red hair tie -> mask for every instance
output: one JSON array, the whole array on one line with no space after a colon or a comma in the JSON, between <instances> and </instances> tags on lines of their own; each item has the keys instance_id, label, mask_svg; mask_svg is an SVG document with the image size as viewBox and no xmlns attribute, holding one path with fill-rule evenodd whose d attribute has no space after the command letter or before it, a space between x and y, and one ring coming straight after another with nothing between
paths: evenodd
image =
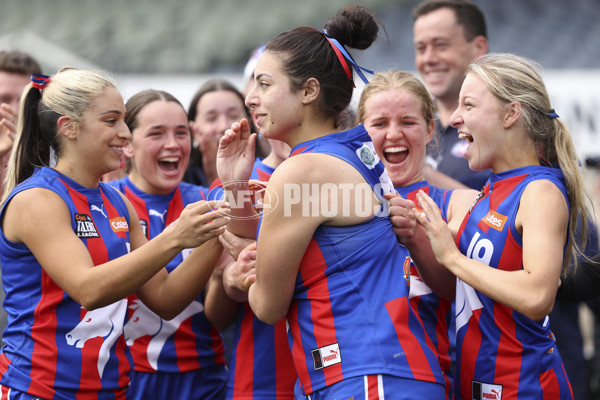
<instances>
[{"instance_id":1,"label":"red hair tie","mask_svg":"<svg viewBox=\"0 0 600 400\"><path fill-rule=\"evenodd\" d=\"M50 76L35 73L31 75L32 87L42 90L47 86L50 81Z\"/></svg>"}]
</instances>

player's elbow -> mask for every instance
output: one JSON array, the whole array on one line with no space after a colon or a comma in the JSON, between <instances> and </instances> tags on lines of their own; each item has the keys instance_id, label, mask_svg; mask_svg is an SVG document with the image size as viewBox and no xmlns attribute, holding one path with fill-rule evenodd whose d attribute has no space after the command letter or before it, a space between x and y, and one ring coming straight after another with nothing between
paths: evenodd
<instances>
[{"instance_id":1,"label":"player's elbow","mask_svg":"<svg viewBox=\"0 0 600 400\"><path fill-rule=\"evenodd\" d=\"M253 310L257 318L261 321L270 325L274 325L287 315L285 311L282 312L277 310L262 308L257 308L257 310Z\"/></svg>"},{"instance_id":2,"label":"player's elbow","mask_svg":"<svg viewBox=\"0 0 600 400\"><path fill-rule=\"evenodd\" d=\"M526 301L523 304L522 310L518 310L527 317L534 321L540 321L544 319L552 311L554 303L554 297L550 296L539 295L537 296L532 296Z\"/></svg>"},{"instance_id":3,"label":"player's elbow","mask_svg":"<svg viewBox=\"0 0 600 400\"><path fill-rule=\"evenodd\" d=\"M264 302L262 303L258 301L250 301L250 305L256 317L261 321L270 325L274 325L287 315L287 308L281 307L283 306L277 304Z\"/></svg>"}]
</instances>

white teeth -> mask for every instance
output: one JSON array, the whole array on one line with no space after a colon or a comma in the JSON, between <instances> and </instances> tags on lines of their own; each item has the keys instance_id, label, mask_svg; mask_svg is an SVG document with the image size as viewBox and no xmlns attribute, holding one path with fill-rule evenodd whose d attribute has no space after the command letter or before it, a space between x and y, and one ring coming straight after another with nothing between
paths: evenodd
<instances>
[{"instance_id":1,"label":"white teeth","mask_svg":"<svg viewBox=\"0 0 600 400\"><path fill-rule=\"evenodd\" d=\"M121 147L111 146L109 147L115 151L119 152L123 152L123 148Z\"/></svg>"},{"instance_id":2,"label":"white teeth","mask_svg":"<svg viewBox=\"0 0 600 400\"><path fill-rule=\"evenodd\" d=\"M465 133L459 133L458 137L460 138L458 139L463 139L469 141L467 142L472 142L473 140L472 136Z\"/></svg>"},{"instance_id":3,"label":"white teeth","mask_svg":"<svg viewBox=\"0 0 600 400\"><path fill-rule=\"evenodd\" d=\"M385 152L388 153L395 153L407 151L407 147L402 146L398 146L396 147L390 147L385 149Z\"/></svg>"},{"instance_id":4,"label":"white teeth","mask_svg":"<svg viewBox=\"0 0 600 400\"><path fill-rule=\"evenodd\" d=\"M162 158L158 161L163 162L177 162L179 161L179 157L164 157L166 158Z\"/></svg>"}]
</instances>

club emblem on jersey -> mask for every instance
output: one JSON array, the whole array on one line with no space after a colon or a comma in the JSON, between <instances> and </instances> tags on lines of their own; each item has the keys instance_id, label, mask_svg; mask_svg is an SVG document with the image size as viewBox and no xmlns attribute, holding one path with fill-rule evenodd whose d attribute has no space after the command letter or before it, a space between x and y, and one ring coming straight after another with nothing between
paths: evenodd
<instances>
[{"instance_id":1,"label":"club emblem on jersey","mask_svg":"<svg viewBox=\"0 0 600 400\"><path fill-rule=\"evenodd\" d=\"M79 238L101 238L94 223L92 219L89 215L85 214L76 213L74 217L76 222L76 233Z\"/></svg>"},{"instance_id":2,"label":"club emblem on jersey","mask_svg":"<svg viewBox=\"0 0 600 400\"><path fill-rule=\"evenodd\" d=\"M319 370L342 362L341 357L339 346L339 343L335 343L330 345L311 350L312 358L313 356L314 368L315 370Z\"/></svg>"},{"instance_id":3,"label":"club emblem on jersey","mask_svg":"<svg viewBox=\"0 0 600 400\"><path fill-rule=\"evenodd\" d=\"M132 313L124 327L123 332L127 345L132 346L137 339L147 337L149 338L146 351L147 361L154 370L158 370L158 365L159 357L167 340L173 336L183 322L194 315L201 313L204 309L202 303L194 300L178 315L174 319L166 321L162 319L143 304L140 299L135 299L129 305L130 313Z\"/></svg>"},{"instance_id":4,"label":"club emblem on jersey","mask_svg":"<svg viewBox=\"0 0 600 400\"><path fill-rule=\"evenodd\" d=\"M407 256L404 261L403 268L404 273L404 277L407 282L407 286L410 287L410 271L411 257Z\"/></svg>"},{"instance_id":5,"label":"club emblem on jersey","mask_svg":"<svg viewBox=\"0 0 600 400\"><path fill-rule=\"evenodd\" d=\"M111 356L111 351L120 337L123 330L123 323L127 307L127 300L121 300L113 304L90 311L86 311L80 323L67 333L65 337L66 343L79 349L83 349L88 340L100 337L103 338L102 343L98 350L97 369L100 377L102 377L104 369ZM96 343L91 343L92 349L97 349Z\"/></svg>"},{"instance_id":6,"label":"club emblem on jersey","mask_svg":"<svg viewBox=\"0 0 600 400\"><path fill-rule=\"evenodd\" d=\"M370 142L362 144L364 145L355 151L362 162L370 169L374 168L378 163L379 159L374 150L373 146L374 145Z\"/></svg>"}]
</instances>

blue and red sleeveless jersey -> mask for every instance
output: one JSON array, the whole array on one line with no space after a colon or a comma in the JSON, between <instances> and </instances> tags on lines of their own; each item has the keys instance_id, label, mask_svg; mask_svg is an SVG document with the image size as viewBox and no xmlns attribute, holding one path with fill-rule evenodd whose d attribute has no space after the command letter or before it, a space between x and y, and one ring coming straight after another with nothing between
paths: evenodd
<instances>
[{"instance_id":1,"label":"blue and red sleeveless jersey","mask_svg":"<svg viewBox=\"0 0 600 400\"><path fill-rule=\"evenodd\" d=\"M4 305L8 315L8 324L3 337L6 344L0 357L0 385L13 388L46 399L124 399L131 363L131 357L122 334L127 310L126 299L92 311L86 311L55 283L24 244L9 241L2 231L0 238L2 281L6 294ZM43 188L53 191L63 199L69 211L73 230L90 252L95 266L129 253L129 215L127 207L118 191L102 183L96 188L87 188L48 167L36 170L32 176L14 189L6 203L17 193L32 188Z\"/></svg>"},{"instance_id":2,"label":"blue and red sleeveless jersey","mask_svg":"<svg viewBox=\"0 0 600 400\"><path fill-rule=\"evenodd\" d=\"M265 323L256 318L249 305L246 301L241 304L235 323L230 370L226 396L226 400L246 400L259 399L290 400L294 398L294 385L297 379L296 373L287 341L285 318L273 326ZM268 181L275 168L263 163L261 159L256 158L250 179ZM221 183L218 179L211 185L209 196L212 199L220 199L223 195Z\"/></svg>"},{"instance_id":3,"label":"blue and red sleeveless jersey","mask_svg":"<svg viewBox=\"0 0 600 400\"><path fill-rule=\"evenodd\" d=\"M124 327L124 335L133 357L135 371L142 372L165 372L169 373L186 372L225 363L223 339L217 329L212 326L204 314L204 292L177 316L170 320L164 320L150 310L134 294L129 297L129 317ZM186 205L206 199L207 188L183 182L171 193L164 195L149 194L142 191L133 184L128 176L110 183L126 195L135 208L142 227L148 239L152 239L178 218ZM190 254L192 249L186 249L179 254L165 266L170 273Z\"/></svg>"},{"instance_id":4,"label":"blue and red sleeveless jersey","mask_svg":"<svg viewBox=\"0 0 600 400\"><path fill-rule=\"evenodd\" d=\"M403 269L404 261L410 257L406 248L398 244L387 212L381 212L366 222L348 226L318 226L300 264L292 301L287 315L290 346L303 391L308 394L348 378L367 375L385 374L398 377L444 384L435 346L426 334L422 323L409 304L409 275ZM359 125L351 130L332 134L299 144L292 149L292 156L308 152L328 154L347 162L360 172L373 192L386 204L381 196L394 189L382 163L376 155L371 140L363 126Z\"/></svg>"},{"instance_id":5,"label":"blue and red sleeveless jersey","mask_svg":"<svg viewBox=\"0 0 600 400\"><path fill-rule=\"evenodd\" d=\"M455 343L450 343L449 330L454 328L452 321L454 317L452 306L452 302L442 298L434 292L422 281L415 265L411 259L410 266L410 287L409 292L410 304L414 311L420 318L424 325L426 333L437 349L439 362L446 381L447 398L452 398L452 388L453 374L451 370L452 361L450 353ZM405 187L395 187L396 191L404 198L413 201L417 209L421 211L416 198L417 191L422 190L431 197L440 210L443 219L447 221L447 211L452 191L438 188L425 181L420 181Z\"/></svg>"},{"instance_id":6,"label":"blue and red sleeveless jersey","mask_svg":"<svg viewBox=\"0 0 600 400\"><path fill-rule=\"evenodd\" d=\"M455 390L456 399L528 399L537 398L572 399L570 385L560 356L556 348L554 336L550 329L548 317L540 321L534 321L520 313L486 296L457 278L456 300L457 358ZM522 238L515 227L515 219L523 191L529 183L538 180L547 180L555 184L563 193L568 204L563 174L560 169L537 166L527 166L492 175L459 229L457 240L460 251L468 257L500 270L517 271L523 269L522 250Z\"/></svg>"}]
</instances>

